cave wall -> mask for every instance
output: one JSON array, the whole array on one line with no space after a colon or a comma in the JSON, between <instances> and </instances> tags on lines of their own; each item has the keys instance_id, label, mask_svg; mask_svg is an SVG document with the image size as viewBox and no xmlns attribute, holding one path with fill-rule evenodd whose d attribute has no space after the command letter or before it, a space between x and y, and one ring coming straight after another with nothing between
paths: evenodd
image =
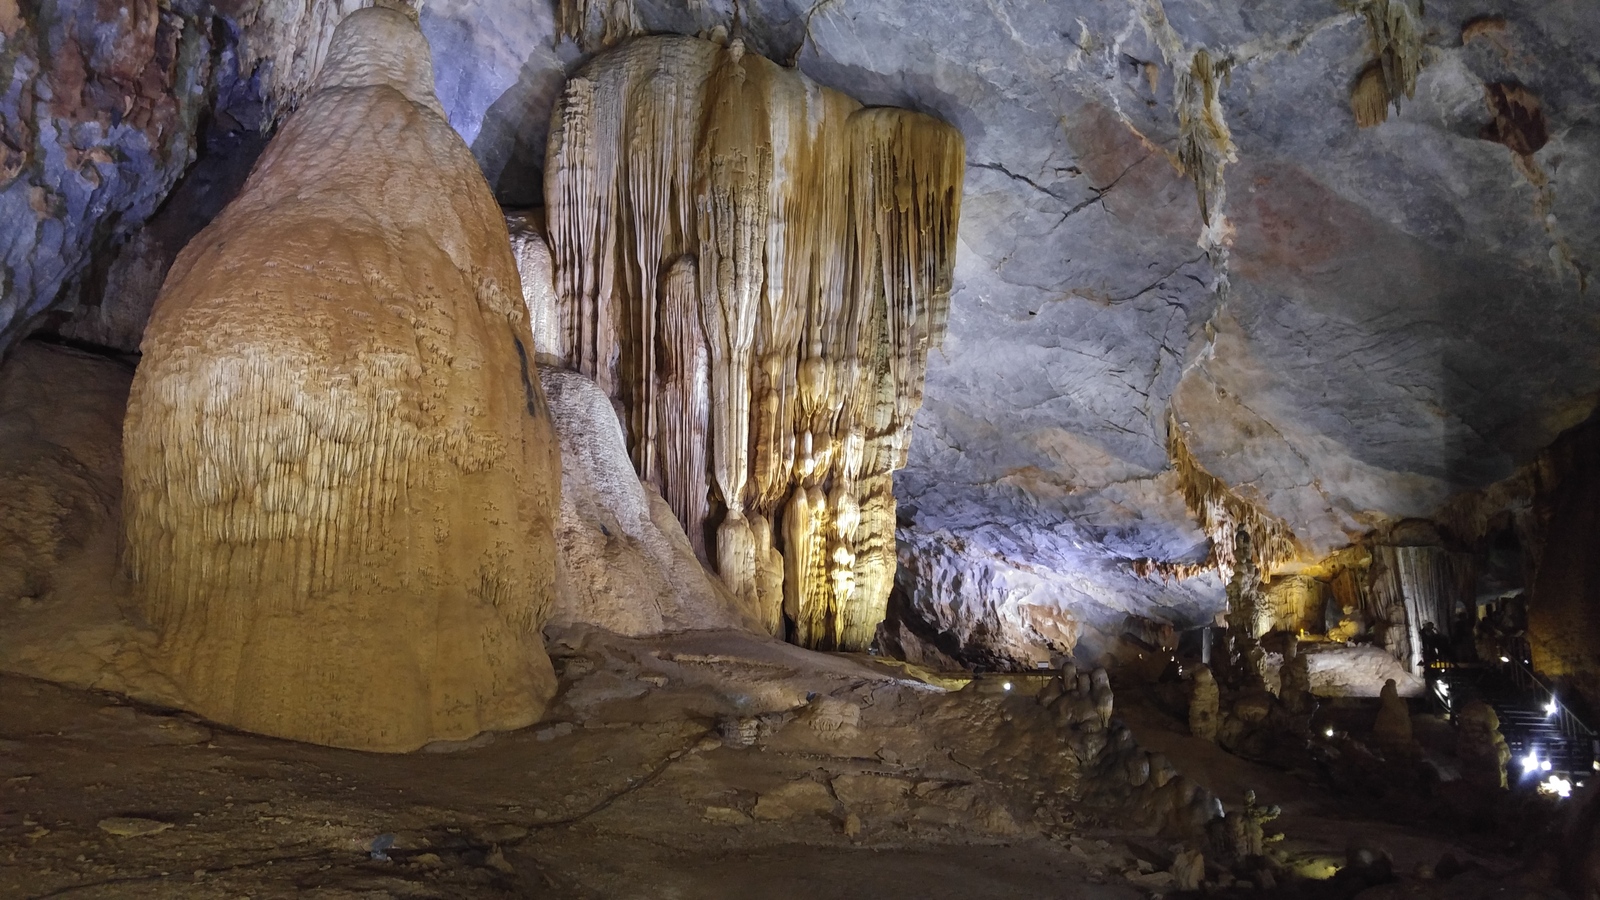
<instances>
[{"instance_id":1,"label":"cave wall","mask_svg":"<svg viewBox=\"0 0 1600 900\"><path fill-rule=\"evenodd\" d=\"M1549 519L1536 576L1527 602L1527 635L1536 671L1576 686L1592 711L1600 709L1600 423L1592 421L1564 435L1549 451L1549 467L1560 474L1544 497Z\"/></svg>"},{"instance_id":2,"label":"cave wall","mask_svg":"<svg viewBox=\"0 0 1600 900\"><path fill-rule=\"evenodd\" d=\"M49 4L6 4L0 8L0 254L0 359L33 327L90 264L92 256L103 253L152 216L195 156L198 121L211 102L217 84L235 80L231 45L207 8L199 4L169 5L150 0L111 3L69 1Z\"/></svg>"},{"instance_id":3,"label":"cave wall","mask_svg":"<svg viewBox=\"0 0 1600 900\"><path fill-rule=\"evenodd\" d=\"M1297 559L1314 559L1392 518L1433 515L1451 495L1497 481L1588 414L1600 382L1588 273L1600 248L1600 142L1594 123L1600 21L1563 2L1428 3L1403 46L1378 46L1366 15L1316 0L1222 8L1197 0L1073 5L1001 3L926 17L897 2L762 0L739 4L740 28L749 48L865 100L925 111L959 127L969 149L948 339L930 361L925 402L896 488L903 545L980 567L996 562L1054 584L1037 595L1079 619L1115 619L1119 603L1143 606L1185 623L1206 620L1220 607L1222 579L1199 573L1212 550L1170 467L1170 421L1205 470L1294 531ZM0 101L10 156L62 175L64 202L35 212L33 167L0 190L10 265L0 308L0 345L35 325L98 246L137 225L181 169L150 148L188 146L193 133L114 125L112 144L66 126L141 94L114 66L86 65L90 89L73 94L72 65L50 70L54 56L98 59L82 36L123 34L107 7L55 6L48 22L0 13ZM555 3L515 7L447 0L424 8L421 25L442 59L435 80L447 115L504 201L538 202L547 113L569 69L622 30L707 34L734 21L729 2L585 4L577 42L557 39L564 26ZM289 107L342 7L324 3L228 4L200 35L213 43L204 76L198 61L172 77L185 84L222 84L231 37L271 108ZM1372 66L1399 49L1412 71L1372 102ZM69 137L86 147L99 188L71 183ZM1188 572L1177 580L1138 574L1141 560ZM33 103L33 84L50 86L52 103ZM181 5L163 21L201 21ZM119 140L115 166L93 161ZM634 23L605 21L613 6Z\"/></svg>"}]
</instances>

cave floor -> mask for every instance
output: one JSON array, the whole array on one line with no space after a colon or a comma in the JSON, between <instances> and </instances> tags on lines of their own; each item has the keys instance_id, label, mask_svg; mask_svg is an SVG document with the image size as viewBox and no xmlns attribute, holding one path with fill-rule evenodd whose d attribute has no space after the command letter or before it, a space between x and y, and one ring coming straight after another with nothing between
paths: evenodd
<instances>
[{"instance_id":1,"label":"cave floor","mask_svg":"<svg viewBox=\"0 0 1600 900\"><path fill-rule=\"evenodd\" d=\"M1098 843L1056 843L1037 836L975 832L949 816L847 835L845 820L801 791L763 811L758 802L790 784L812 785L819 767L832 775L884 769L884 762L726 746L716 730L718 707L762 691L811 691L894 679L846 661L774 688L772 660L728 662L725 654L681 652L678 666L744 668L762 678L717 699L690 685L682 691L600 670L580 678L593 703L568 695L552 714L567 721L406 755L382 755L325 748L229 731L181 714L131 705L125 698L0 675L0 898L262 897L730 897L1037 897L1134 898L1142 895L1100 860ZM390 834L389 861L372 859L373 841ZM161 830L121 836L104 831Z\"/></svg>"},{"instance_id":2,"label":"cave floor","mask_svg":"<svg viewBox=\"0 0 1600 900\"><path fill-rule=\"evenodd\" d=\"M521 731L405 755L382 755L324 748L229 731L178 713L133 705L122 697L9 676L0 683L0 898L475 897L630 898L1144 898L1171 891L1149 861L1174 847L1144 833L1093 818L1041 828L1013 803L1014 818L958 753L920 755L917 704L939 692L859 660L810 654L782 645L699 636L605 645L580 636L554 650L564 690L544 723ZM1187 747L1152 714L1129 710L1137 731L1181 763L1190 749L1220 796L1248 783L1287 807L1284 822L1301 857L1337 856L1354 833L1379 837L1401 868L1451 852L1473 860L1473 850L1378 823L1355 821L1284 776L1275 780L1230 757ZM739 710L781 709L821 695L854 697L876 715L898 710L889 745L868 758L845 742L832 752L781 717L738 716ZM1431 893L1420 882L1402 896L1478 896L1474 891ZM1499 878L1512 866L1485 858L1478 871Z\"/></svg>"}]
</instances>

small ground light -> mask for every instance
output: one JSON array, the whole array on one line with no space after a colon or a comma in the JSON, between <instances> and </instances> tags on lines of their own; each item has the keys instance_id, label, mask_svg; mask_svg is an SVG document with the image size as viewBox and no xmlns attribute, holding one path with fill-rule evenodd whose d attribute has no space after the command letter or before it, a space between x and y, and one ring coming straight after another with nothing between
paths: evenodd
<instances>
[{"instance_id":1,"label":"small ground light","mask_svg":"<svg viewBox=\"0 0 1600 900\"><path fill-rule=\"evenodd\" d=\"M1553 716L1558 710L1558 704L1556 700L1552 699L1545 707L1546 716Z\"/></svg>"},{"instance_id":2,"label":"small ground light","mask_svg":"<svg viewBox=\"0 0 1600 900\"><path fill-rule=\"evenodd\" d=\"M1540 770L1545 772L1551 771L1552 767L1552 762L1548 760L1540 761Z\"/></svg>"},{"instance_id":3,"label":"small ground light","mask_svg":"<svg viewBox=\"0 0 1600 900\"><path fill-rule=\"evenodd\" d=\"M1539 766L1539 761L1536 752L1530 752L1521 762L1525 771L1535 771Z\"/></svg>"},{"instance_id":4,"label":"small ground light","mask_svg":"<svg viewBox=\"0 0 1600 900\"><path fill-rule=\"evenodd\" d=\"M1510 662L1509 658L1505 656L1501 656L1499 660L1503 663L1508 663Z\"/></svg>"},{"instance_id":5,"label":"small ground light","mask_svg":"<svg viewBox=\"0 0 1600 900\"><path fill-rule=\"evenodd\" d=\"M1335 729L1331 727L1327 727L1324 732L1327 737L1332 738L1335 733Z\"/></svg>"},{"instance_id":6,"label":"small ground light","mask_svg":"<svg viewBox=\"0 0 1600 900\"><path fill-rule=\"evenodd\" d=\"M1007 681L1003 683L1003 689L1006 691L1011 691L1013 686L1011 681Z\"/></svg>"}]
</instances>

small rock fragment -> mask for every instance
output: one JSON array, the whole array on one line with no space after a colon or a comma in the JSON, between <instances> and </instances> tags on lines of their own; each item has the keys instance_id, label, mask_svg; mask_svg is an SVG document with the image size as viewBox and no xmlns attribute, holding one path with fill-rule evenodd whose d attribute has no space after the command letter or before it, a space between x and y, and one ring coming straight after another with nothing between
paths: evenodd
<instances>
[{"instance_id":1,"label":"small rock fragment","mask_svg":"<svg viewBox=\"0 0 1600 900\"><path fill-rule=\"evenodd\" d=\"M844 834L848 837L853 838L859 837L862 832L862 823L860 817L853 813L851 813L846 816L843 827Z\"/></svg>"},{"instance_id":2,"label":"small rock fragment","mask_svg":"<svg viewBox=\"0 0 1600 900\"><path fill-rule=\"evenodd\" d=\"M116 836L129 837L153 835L168 830L174 826L170 823L140 817L111 817L98 821L99 830Z\"/></svg>"},{"instance_id":3,"label":"small rock fragment","mask_svg":"<svg viewBox=\"0 0 1600 900\"><path fill-rule=\"evenodd\" d=\"M1205 872L1204 856L1197 850L1187 850L1177 854L1169 871L1173 874L1175 889L1182 891L1192 891L1199 890L1204 880Z\"/></svg>"},{"instance_id":4,"label":"small rock fragment","mask_svg":"<svg viewBox=\"0 0 1600 900\"><path fill-rule=\"evenodd\" d=\"M719 807L706 807L702 815L703 820L720 824L731 824L735 825L744 824L750 821L750 816L735 808L717 806Z\"/></svg>"},{"instance_id":5,"label":"small rock fragment","mask_svg":"<svg viewBox=\"0 0 1600 900\"><path fill-rule=\"evenodd\" d=\"M534 736L537 741L545 742L570 735L574 730L572 722L562 722L537 730Z\"/></svg>"},{"instance_id":6,"label":"small rock fragment","mask_svg":"<svg viewBox=\"0 0 1600 900\"><path fill-rule=\"evenodd\" d=\"M485 859L485 866L489 867L506 874L514 874L514 868L506 859L500 847L495 844Z\"/></svg>"}]
</instances>

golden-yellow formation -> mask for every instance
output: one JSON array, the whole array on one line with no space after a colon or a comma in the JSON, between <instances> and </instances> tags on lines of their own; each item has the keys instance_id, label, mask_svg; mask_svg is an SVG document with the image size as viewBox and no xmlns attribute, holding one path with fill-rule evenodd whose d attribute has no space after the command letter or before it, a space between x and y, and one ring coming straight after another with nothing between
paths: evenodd
<instances>
[{"instance_id":1,"label":"golden-yellow formation","mask_svg":"<svg viewBox=\"0 0 1600 900\"><path fill-rule=\"evenodd\" d=\"M215 720L274 735L359 749L398 750L535 722L554 689L554 675L537 631L552 593L559 460L533 363L534 347L504 220L472 157L437 107L426 42L402 13L369 8L341 22L313 92L268 147L239 197L180 254L156 303L131 393L124 433L126 555L146 617L161 633L161 666L193 708Z\"/></svg>"},{"instance_id":2,"label":"golden-yellow formation","mask_svg":"<svg viewBox=\"0 0 1600 900\"><path fill-rule=\"evenodd\" d=\"M634 40L593 61L570 80L552 119L546 175L549 232L557 279L555 312L565 363L591 376L620 404L638 473L661 489L693 540L734 591L757 605L775 635L792 619L797 642L814 647L865 648L882 618L894 572L894 505L891 472L905 463L912 417L920 405L928 347L941 339L947 314L965 150L959 133L939 120L900 109L872 109L742 49L692 38L654 37Z\"/></svg>"},{"instance_id":3,"label":"golden-yellow formation","mask_svg":"<svg viewBox=\"0 0 1600 900\"><path fill-rule=\"evenodd\" d=\"M1168 454L1178 478L1179 486L1189 511L1196 517L1202 530L1211 540L1210 552L1204 568L1215 567L1224 579L1230 579L1243 561L1237 559L1238 532L1242 530L1247 536L1252 565L1264 575L1269 575L1279 565L1296 557L1295 536L1284 521L1242 497L1204 468L1189 450L1181 427L1174 417L1168 417Z\"/></svg>"},{"instance_id":4,"label":"golden-yellow formation","mask_svg":"<svg viewBox=\"0 0 1600 900\"><path fill-rule=\"evenodd\" d=\"M1202 219L1210 231L1213 213L1221 209L1225 200L1224 170L1227 164L1236 160L1236 150L1219 101L1218 82L1229 75L1232 59L1214 60L1209 52L1203 48L1195 52L1187 70L1179 67L1174 92L1178 109L1180 134L1177 161L1195 183Z\"/></svg>"},{"instance_id":5,"label":"golden-yellow formation","mask_svg":"<svg viewBox=\"0 0 1600 900\"><path fill-rule=\"evenodd\" d=\"M1423 27L1421 21L1421 0L1365 0L1357 6L1366 20L1375 57L1358 75L1351 88L1352 111L1360 127L1371 127L1386 121L1391 104L1398 110L1401 96L1413 97L1418 76L1424 63ZM1464 31L1463 40L1469 39Z\"/></svg>"}]
</instances>

